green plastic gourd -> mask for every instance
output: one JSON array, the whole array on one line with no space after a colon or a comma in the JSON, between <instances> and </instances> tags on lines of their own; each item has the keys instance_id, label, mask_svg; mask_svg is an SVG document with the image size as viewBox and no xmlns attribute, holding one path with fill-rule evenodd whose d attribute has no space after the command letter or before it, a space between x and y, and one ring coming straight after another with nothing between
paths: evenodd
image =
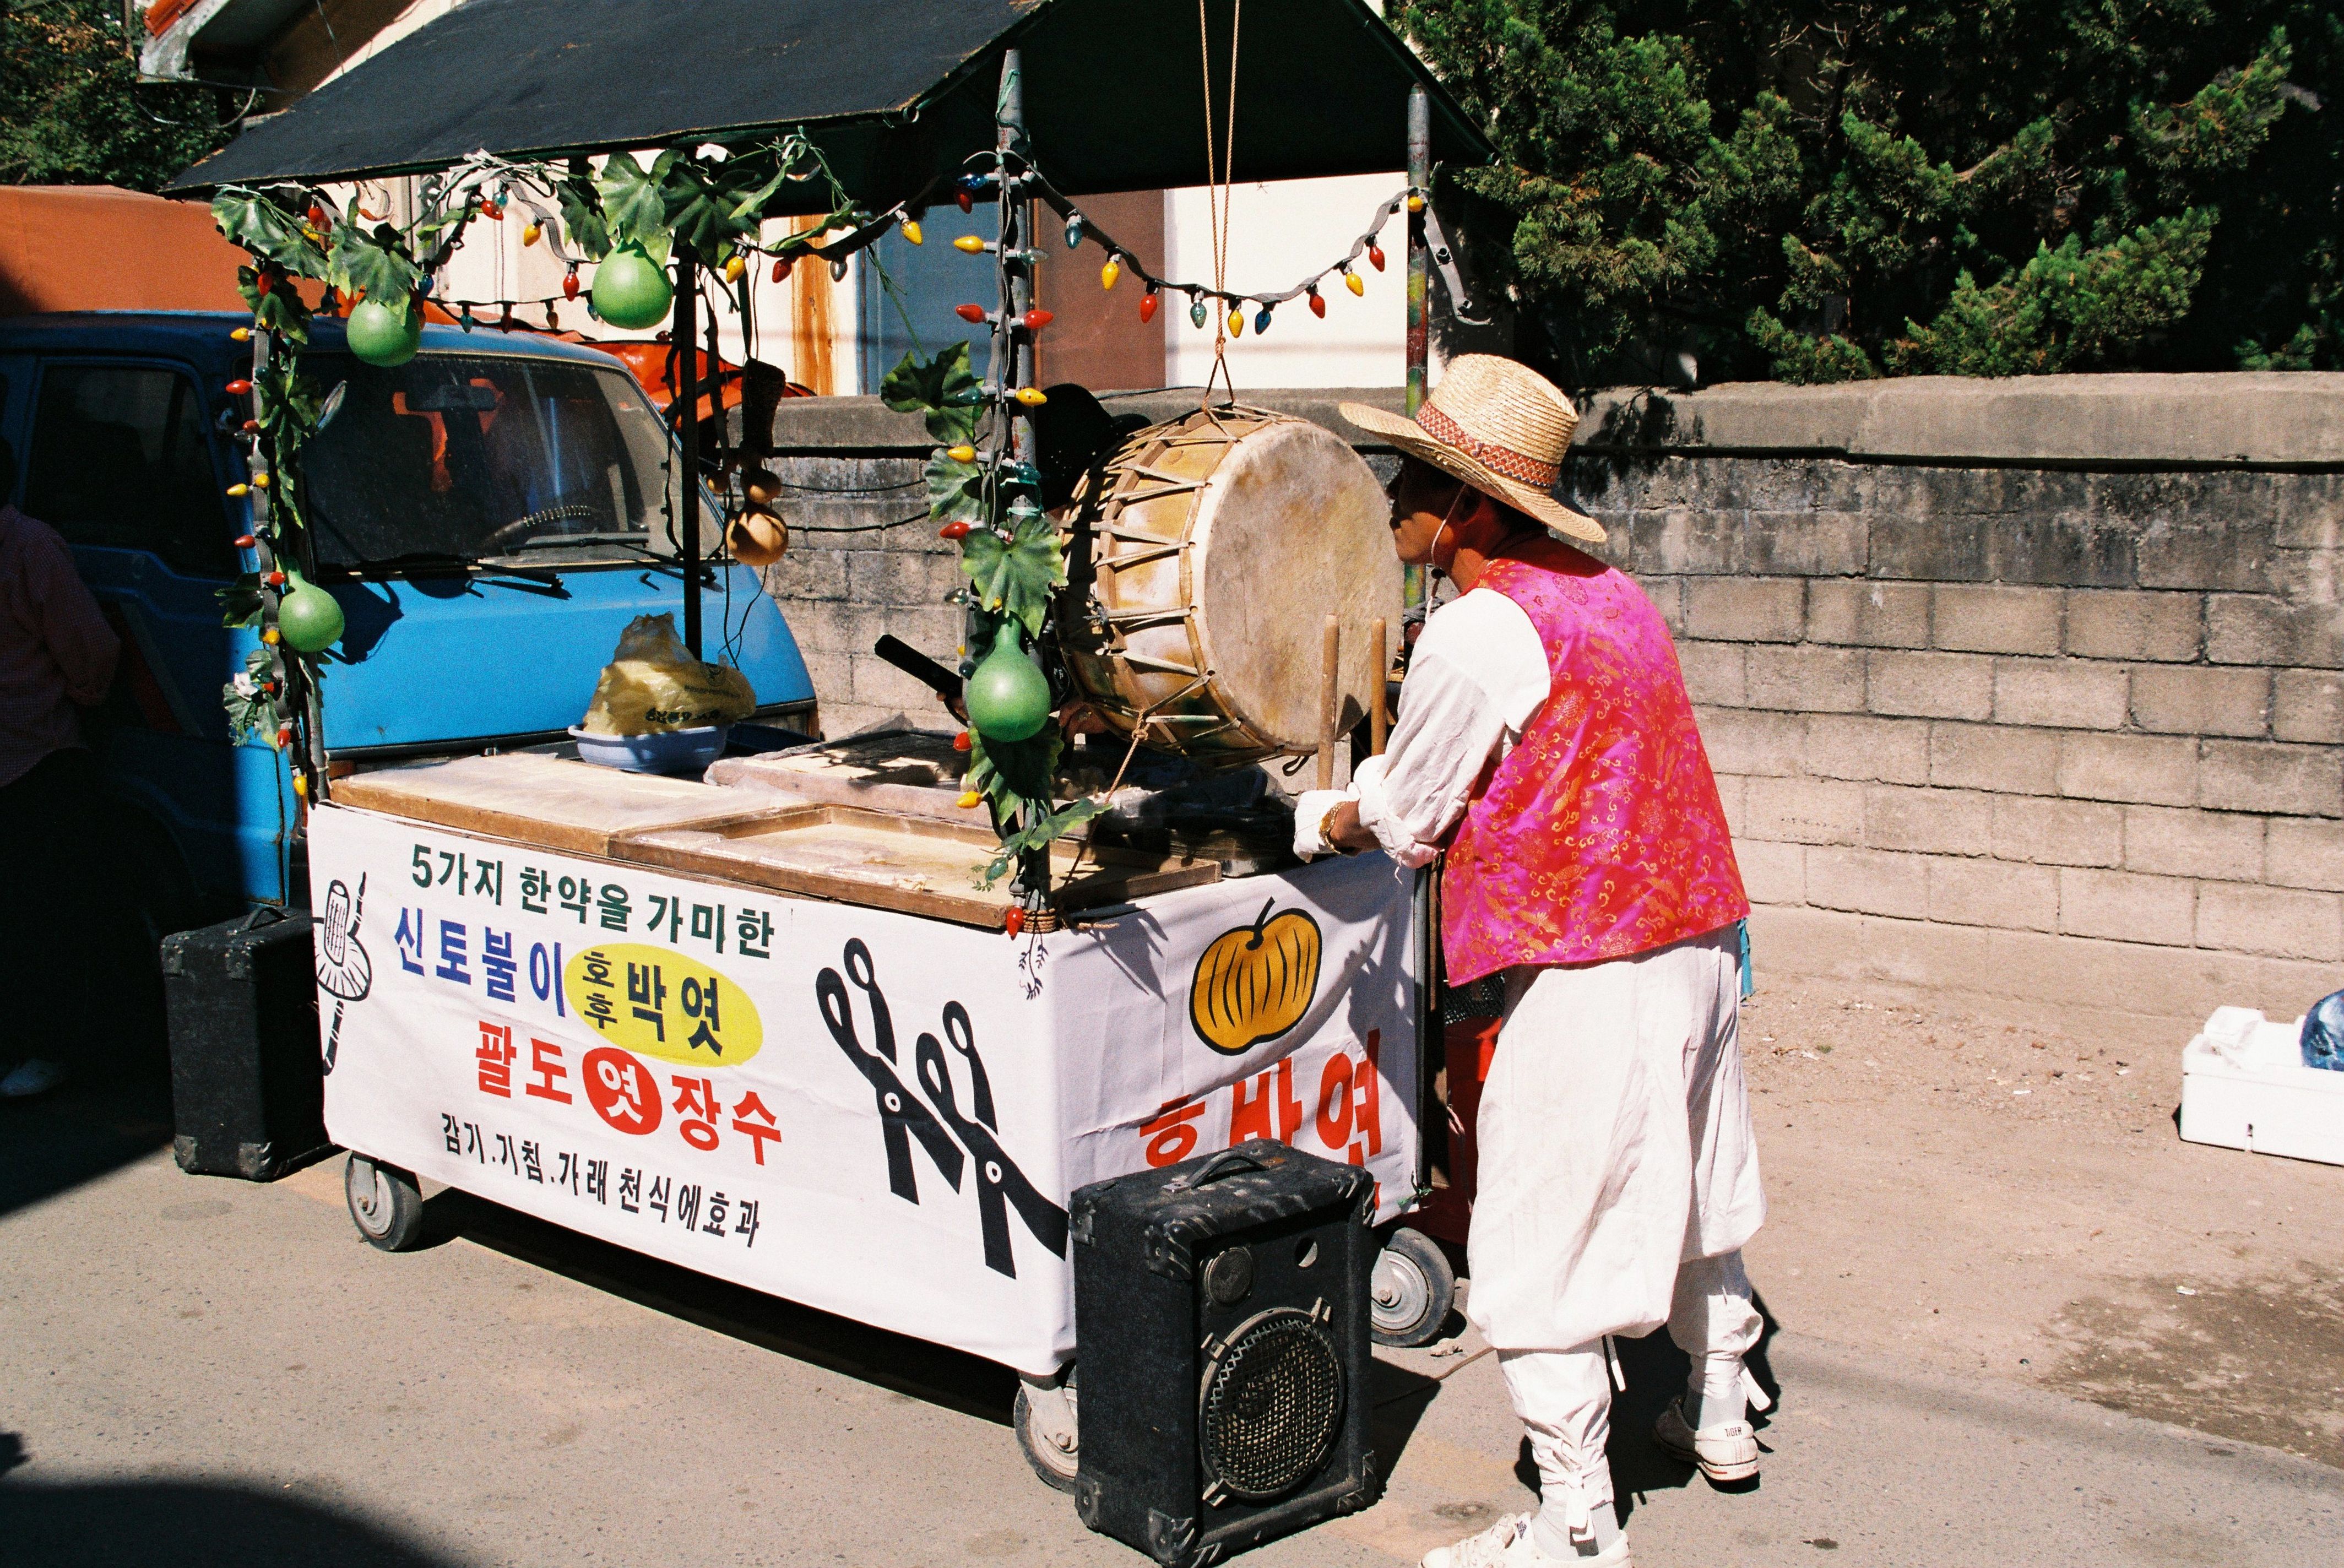
<instances>
[{"instance_id":1,"label":"green plastic gourd","mask_svg":"<svg viewBox=\"0 0 2344 1568\"><path fill-rule=\"evenodd\" d=\"M632 246L612 251L597 267L591 295L596 314L610 325L631 329L651 327L666 319L672 298L672 288L663 268L641 249Z\"/></svg>"},{"instance_id":2,"label":"green plastic gourd","mask_svg":"<svg viewBox=\"0 0 2344 1568\"><path fill-rule=\"evenodd\" d=\"M1038 733L1050 717L1051 703L1048 681L1021 644L1018 623L1014 621L1003 624L991 650L968 677L964 699L972 726L988 741L1009 743L1024 741Z\"/></svg>"},{"instance_id":3,"label":"green plastic gourd","mask_svg":"<svg viewBox=\"0 0 2344 1568\"><path fill-rule=\"evenodd\" d=\"M413 359L420 347L421 313L410 305L389 306L370 298L360 302L351 312L346 327L347 344L352 355L364 363L379 368L394 368Z\"/></svg>"},{"instance_id":4,"label":"green plastic gourd","mask_svg":"<svg viewBox=\"0 0 2344 1568\"><path fill-rule=\"evenodd\" d=\"M345 616L340 605L329 592L288 571L288 582L278 603L278 622L285 644L298 652L311 655L320 652L338 640L345 631Z\"/></svg>"}]
</instances>

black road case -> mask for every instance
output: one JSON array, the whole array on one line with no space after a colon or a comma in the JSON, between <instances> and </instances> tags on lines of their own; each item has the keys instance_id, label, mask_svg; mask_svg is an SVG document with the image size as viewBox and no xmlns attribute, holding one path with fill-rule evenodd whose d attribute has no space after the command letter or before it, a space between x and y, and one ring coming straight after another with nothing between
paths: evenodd
<instances>
[{"instance_id":1,"label":"black road case","mask_svg":"<svg viewBox=\"0 0 2344 1568\"><path fill-rule=\"evenodd\" d=\"M186 1171L270 1181L332 1149L322 1121L322 1073L311 916L265 908L227 923L172 935L161 944L171 1060L177 1163Z\"/></svg>"}]
</instances>

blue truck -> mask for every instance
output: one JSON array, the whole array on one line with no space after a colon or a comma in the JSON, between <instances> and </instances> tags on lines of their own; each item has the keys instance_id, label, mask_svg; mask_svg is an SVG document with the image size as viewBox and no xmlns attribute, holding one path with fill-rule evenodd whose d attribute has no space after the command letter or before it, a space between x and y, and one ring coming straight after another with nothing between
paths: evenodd
<instances>
[{"instance_id":1,"label":"blue truck","mask_svg":"<svg viewBox=\"0 0 2344 1568\"><path fill-rule=\"evenodd\" d=\"M701 528L705 657L740 667L757 693L761 723L818 735L814 693L790 629L752 570L715 558L721 519L704 486L685 483L667 423L621 361L594 349L524 333L427 327L419 356L395 369L360 365L343 349L338 323L320 319L302 369L342 399L306 457L319 581L343 605L349 630L326 663L324 744L332 774L411 759L558 742L581 717L623 627L640 614L682 612L685 582L677 543L689 520ZM248 410L225 386L249 369L249 348L230 338L246 315L194 311L54 314L0 320L0 429L19 459L15 505L59 530L125 646L114 692L86 725L108 784L105 807L136 910L153 936L260 905L306 902L302 815L287 762L264 736L231 741L221 689L243 671L257 632L223 628L217 590L251 565L248 504L226 493L244 472L234 436Z\"/></svg>"}]
</instances>

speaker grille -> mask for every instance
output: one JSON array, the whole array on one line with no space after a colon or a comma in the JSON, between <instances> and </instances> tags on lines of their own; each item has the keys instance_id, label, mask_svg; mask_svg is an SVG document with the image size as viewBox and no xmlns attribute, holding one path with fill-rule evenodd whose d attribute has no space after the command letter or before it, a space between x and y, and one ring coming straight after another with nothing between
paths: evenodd
<instances>
[{"instance_id":1,"label":"speaker grille","mask_svg":"<svg viewBox=\"0 0 2344 1568\"><path fill-rule=\"evenodd\" d=\"M1305 1481L1324 1461L1339 1424L1345 1392L1341 1364L1330 1335L1310 1312L1285 1307L1260 1313L1241 1325L1214 1355L1206 1369L1201 1397L1199 1440L1204 1468L1228 1492L1247 1502L1267 1502Z\"/></svg>"}]
</instances>

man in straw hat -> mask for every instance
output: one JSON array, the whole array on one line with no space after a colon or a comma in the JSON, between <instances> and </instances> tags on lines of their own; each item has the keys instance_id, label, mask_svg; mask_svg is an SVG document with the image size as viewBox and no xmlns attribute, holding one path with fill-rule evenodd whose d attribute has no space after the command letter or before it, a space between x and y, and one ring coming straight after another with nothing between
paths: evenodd
<instances>
[{"instance_id":1,"label":"man in straw hat","mask_svg":"<svg viewBox=\"0 0 2344 1568\"><path fill-rule=\"evenodd\" d=\"M1555 1562L1625 1568L1631 1558L1617 1519L1606 1456L1612 1382L1607 1335L1642 1335L1664 1322L1693 1363L1686 1391L1659 1420L1658 1442L1718 1482L1748 1479L1758 1470L1743 1359L1761 1332L1739 1250L1764 1217L1737 1037L1738 922L1748 911L1723 814L1670 638L1654 606L1629 579L1556 537L1600 542L1601 526L1552 499L1577 415L1559 389L1523 366L1491 356L1459 358L1414 420L1346 403L1344 418L1400 448L1392 522L1400 559L1445 572L1460 593L1431 615L1416 647L1388 755L1363 765L1350 791L1306 793L1297 814L1298 853L1379 849L1413 866L1446 849L1440 907L1450 984L1502 976L1505 1017L1480 1101L1469 1313L1499 1356L1541 1474L1541 1507L1425 1557L1426 1568L1513 1568Z\"/></svg>"}]
</instances>

